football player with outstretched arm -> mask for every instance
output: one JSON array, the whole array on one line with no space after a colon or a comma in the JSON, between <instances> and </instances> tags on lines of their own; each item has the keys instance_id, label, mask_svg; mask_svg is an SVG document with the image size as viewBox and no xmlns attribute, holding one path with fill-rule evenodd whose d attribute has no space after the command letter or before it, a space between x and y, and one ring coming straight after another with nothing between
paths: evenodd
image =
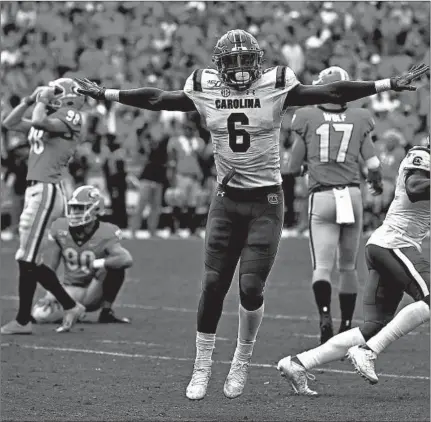
<instances>
[{"instance_id":1,"label":"football player with outstretched arm","mask_svg":"<svg viewBox=\"0 0 431 422\"><path fill-rule=\"evenodd\" d=\"M194 401L205 397L210 377L216 330L222 313L224 299L229 289L238 260L240 295L238 339L231 367L224 385L224 393L229 399L242 395L246 381L254 344L263 317L265 284L276 256L283 223L284 208L281 182L279 144L280 126L287 107L326 103L343 103L386 90L415 90L411 83L429 69L423 65L417 66L403 76L375 82L357 82L343 81L323 86L305 86L300 83L290 68L284 65L262 70L263 51L254 37L243 30L231 30L221 37L214 48L213 59L216 69L197 69L190 75L182 91L166 91L150 87L127 90L105 89L86 79L77 79L81 93L100 100L106 99L149 110L198 111L212 137L218 185L213 197L208 216L205 243L205 267L197 316L196 357L191 380L186 389L186 396Z\"/></svg>"},{"instance_id":2,"label":"football player with outstretched arm","mask_svg":"<svg viewBox=\"0 0 431 422\"><path fill-rule=\"evenodd\" d=\"M70 296L78 302L85 306L87 312L91 312L101 309L98 320L101 323L130 323L129 319L116 317L112 309L112 305L124 282L126 269L132 265L133 261L131 254L121 244L121 230L113 224L99 221L99 215L103 214L104 204L100 192L96 187L84 185L76 189L67 204L66 218L58 218L50 228L48 246L44 253L44 264L56 273L61 261L64 265L64 278L63 285ZM63 317L63 310L51 293L47 292L46 296L39 300L33 307L32 315L37 322L55 322Z\"/></svg>"},{"instance_id":3,"label":"football player with outstretched arm","mask_svg":"<svg viewBox=\"0 0 431 422\"><path fill-rule=\"evenodd\" d=\"M68 163L81 139L82 117L80 110L86 99L76 91L77 85L71 78L61 78L49 83L49 87L40 87L31 96L23 98L22 102L5 118L3 125L9 129L26 133L30 146L24 208L20 217L19 226L20 245L15 257L19 266L19 308L16 318L1 328L1 334L32 334L31 316L32 302L38 281L57 298L65 310L63 325L56 329L60 332L68 331L85 309L81 304L75 302L65 291L54 274L42 263L42 252L47 239L48 230L52 222L63 215L66 201L61 182ZM34 103L31 120L23 117L26 112Z\"/></svg>"},{"instance_id":4,"label":"football player with outstretched arm","mask_svg":"<svg viewBox=\"0 0 431 422\"><path fill-rule=\"evenodd\" d=\"M364 311L364 322L359 326L332 337L325 344L292 357L284 357L278 364L279 371L288 379L296 393L304 395L317 395L307 384L307 377L314 378L307 371L328 362L338 360L346 355L360 374L372 383L376 383L378 379L375 373L374 360L389 344L430 319L430 260L422 254L422 242L430 228L430 146L412 148L401 163L396 184L395 197L382 224L372 235L367 243L365 253L369 274L364 293L363 305ZM405 307L393 318L405 292L416 301Z\"/></svg>"},{"instance_id":5,"label":"football player with outstretched arm","mask_svg":"<svg viewBox=\"0 0 431 422\"><path fill-rule=\"evenodd\" d=\"M345 104L324 104L314 107L305 107L297 110L292 119L292 131L294 138L291 158L287 170L288 174L298 175L305 160L308 169L309 179L309 242L313 268L312 287L320 318L320 340L322 344L333 336L333 326L331 314L331 296L332 290L331 275L338 250L339 290L339 300L342 320L338 332L344 331L350 328L355 306L358 286L356 266L363 225L363 207L360 186L360 175L359 160L362 156L368 169L368 179L372 186L372 191L379 195L382 191L382 179L379 161L370 135L374 127L374 120L368 110L360 108L350 108ZM317 85L351 79L344 69L334 66L322 71L313 83Z\"/></svg>"}]
</instances>

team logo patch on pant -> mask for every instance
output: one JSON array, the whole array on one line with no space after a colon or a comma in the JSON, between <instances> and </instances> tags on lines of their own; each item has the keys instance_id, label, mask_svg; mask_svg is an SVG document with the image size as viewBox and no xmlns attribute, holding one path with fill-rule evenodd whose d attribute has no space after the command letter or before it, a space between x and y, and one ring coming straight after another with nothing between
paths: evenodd
<instances>
[{"instance_id":1,"label":"team logo patch on pant","mask_svg":"<svg viewBox=\"0 0 431 422\"><path fill-rule=\"evenodd\" d=\"M272 193L267 195L268 201L271 204L275 204L273 205L279 204L279 198L278 194Z\"/></svg>"}]
</instances>

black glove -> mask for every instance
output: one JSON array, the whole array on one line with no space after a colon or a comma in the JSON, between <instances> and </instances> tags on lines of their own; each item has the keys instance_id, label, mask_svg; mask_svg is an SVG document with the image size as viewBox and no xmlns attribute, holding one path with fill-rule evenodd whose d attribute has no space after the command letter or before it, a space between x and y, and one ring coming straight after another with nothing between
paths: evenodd
<instances>
[{"instance_id":1,"label":"black glove","mask_svg":"<svg viewBox=\"0 0 431 422\"><path fill-rule=\"evenodd\" d=\"M373 196L378 196L382 194L383 193L383 189L382 176L380 170L380 169L376 170L369 170L367 180L368 186Z\"/></svg>"},{"instance_id":2,"label":"black glove","mask_svg":"<svg viewBox=\"0 0 431 422\"><path fill-rule=\"evenodd\" d=\"M83 95L92 97L93 99L100 100L105 100L105 96L104 96L106 89L107 88L101 87L94 82L91 81L86 78L83 79L79 78L74 78L75 82L79 85L79 89L78 87L77 92Z\"/></svg>"},{"instance_id":3,"label":"black glove","mask_svg":"<svg viewBox=\"0 0 431 422\"><path fill-rule=\"evenodd\" d=\"M406 73L400 76L390 78L391 85L391 89L395 91L405 91L403 90L415 91L417 88L410 83L421 77L425 73L429 72L430 67L424 64L420 64L414 66Z\"/></svg>"}]
</instances>

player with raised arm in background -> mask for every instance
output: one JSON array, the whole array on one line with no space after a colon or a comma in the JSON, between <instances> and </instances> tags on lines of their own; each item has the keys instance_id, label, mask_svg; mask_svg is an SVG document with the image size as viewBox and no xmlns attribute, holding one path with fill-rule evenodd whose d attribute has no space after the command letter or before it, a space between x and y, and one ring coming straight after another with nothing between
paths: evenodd
<instances>
[{"instance_id":1,"label":"player with raised arm in background","mask_svg":"<svg viewBox=\"0 0 431 422\"><path fill-rule=\"evenodd\" d=\"M343 103L386 90L415 90L411 83L429 69L424 65L416 66L403 76L375 82L358 82L342 81L327 85L307 86L300 84L291 69L284 65L262 70L263 51L253 36L242 30L231 30L218 40L213 53L216 69L199 69L194 71L181 91L165 91L150 87L127 90L106 89L86 79L77 79L81 93L100 100L107 99L144 109L159 110L198 111L211 135L213 144L218 186L212 200L208 216L205 243L205 267L197 316L196 357L191 380L186 389L186 396L192 400L204 399L210 377L216 329L221 316L225 296L229 289L237 263L240 259L239 275L240 297L238 339L234 357L224 387L224 394L231 399L243 394L255 340L263 317L264 287L276 255L283 223L284 204L281 186L279 139L281 122L287 107L326 103Z\"/></svg>"},{"instance_id":2,"label":"player with raised arm in background","mask_svg":"<svg viewBox=\"0 0 431 422\"><path fill-rule=\"evenodd\" d=\"M87 312L91 312L101 309L98 320L99 323L129 323L130 319L117 317L112 310L112 305L120 290L125 280L125 272L133 263L132 255L121 244L121 230L113 224L99 221L99 215L103 214L104 206L103 199L98 189L92 186L84 185L76 189L67 204L66 218L58 218L50 228L49 236L50 242L44 253L44 262L52 271L56 272L61 261L64 263L64 278L63 285L70 296L81 304L85 306ZM32 315L37 322L55 322L63 317L63 310L52 294L48 293L34 305Z\"/></svg>"},{"instance_id":3,"label":"player with raised arm in background","mask_svg":"<svg viewBox=\"0 0 431 422\"><path fill-rule=\"evenodd\" d=\"M340 332L350 329L356 301L358 285L356 265L363 225L363 209L360 185L360 173L359 160L361 156L368 167L368 179L376 194L381 194L382 188L380 165L371 138L371 132L374 127L374 121L369 111L361 108L350 108L345 104L322 104L315 107L307 107L297 110L292 119L292 132L295 137L287 172L294 175L300 174L303 163L307 164L309 176L309 242L313 268L312 287L320 318L320 339L321 345L333 336L333 326L331 314L331 295L332 291L331 274L338 254L339 286L339 299L341 314ZM334 66L323 70L313 84L318 85L350 80L349 75L342 68Z\"/></svg>"},{"instance_id":4,"label":"player with raised arm in background","mask_svg":"<svg viewBox=\"0 0 431 422\"><path fill-rule=\"evenodd\" d=\"M54 220L64 215L66 199L61 183L69 161L81 139L82 117L80 110L86 99L76 91L77 84L70 78L61 78L49 83L49 87L40 87L30 96L25 98L5 119L3 124L6 128L26 133L30 146L24 208L20 218L19 227L20 245L15 257L19 266L19 308L16 318L1 328L1 334L32 334L31 316L32 302L38 281L57 298L65 310L63 323L56 331L61 332L67 331L86 309L80 304L75 302L66 292L53 272L42 263L42 253L47 237L48 230ZM24 113L35 103L31 120L24 118Z\"/></svg>"},{"instance_id":5,"label":"player with raised arm in background","mask_svg":"<svg viewBox=\"0 0 431 422\"><path fill-rule=\"evenodd\" d=\"M307 371L323 364L340 359L346 354L361 375L374 384L378 381L374 368L375 357L392 342L429 319L430 287L430 266L429 259L422 255L422 242L430 228L430 147L415 147L409 151L400 166L394 199L383 223L373 234L367 242L365 253L369 274L364 293L364 322L360 326L334 336L323 345L296 355L283 358L278 364L278 370L288 379L296 393L306 395L317 395L307 384L307 377L313 378ZM405 292L416 301L404 308L393 318Z\"/></svg>"}]
</instances>

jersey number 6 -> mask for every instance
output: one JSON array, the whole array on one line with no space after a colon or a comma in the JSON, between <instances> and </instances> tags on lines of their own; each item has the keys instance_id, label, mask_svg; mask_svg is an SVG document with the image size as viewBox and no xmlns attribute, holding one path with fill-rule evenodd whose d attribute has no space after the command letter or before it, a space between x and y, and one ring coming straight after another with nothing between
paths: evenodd
<instances>
[{"instance_id":1,"label":"jersey number 6","mask_svg":"<svg viewBox=\"0 0 431 422\"><path fill-rule=\"evenodd\" d=\"M250 145L250 135L245 129L237 128L236 124L238 123L242 125L248 125L249 121L248 117L243 113L232 113L227 120L227 125L229 137L229 146L233 152L245 152L249 149Z\"/></svg>"}]
</instances>

